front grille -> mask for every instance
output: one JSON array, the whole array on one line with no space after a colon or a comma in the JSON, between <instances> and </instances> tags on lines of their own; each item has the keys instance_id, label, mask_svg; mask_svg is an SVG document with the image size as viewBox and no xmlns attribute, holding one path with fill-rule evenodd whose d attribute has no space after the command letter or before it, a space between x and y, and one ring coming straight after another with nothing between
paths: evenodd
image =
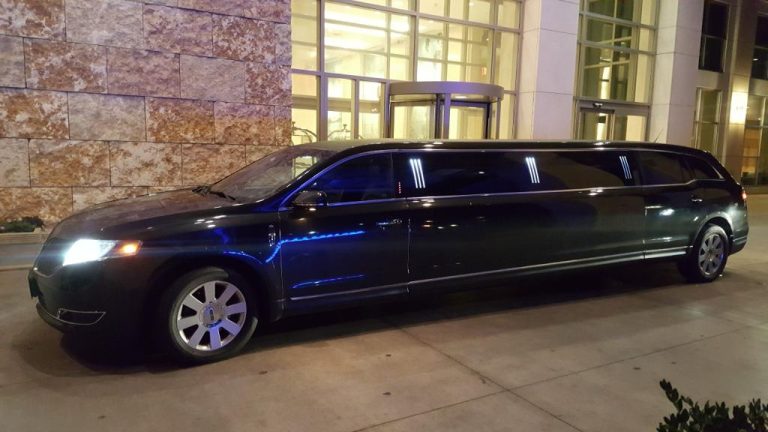
<instances>
[{"instance_id":1,"label":"front grille","mask_svg":"<svg viewBox=\"0 0 768 432\"><path fill-rule=\"evenodd\" d=\"M49 238L44 245L36 261L35 266L38 272L47 275L52 274L57 268L61 266L66 249L71 245L71 242L63 239L53 238Z\"/></svg>"}]
</instances>

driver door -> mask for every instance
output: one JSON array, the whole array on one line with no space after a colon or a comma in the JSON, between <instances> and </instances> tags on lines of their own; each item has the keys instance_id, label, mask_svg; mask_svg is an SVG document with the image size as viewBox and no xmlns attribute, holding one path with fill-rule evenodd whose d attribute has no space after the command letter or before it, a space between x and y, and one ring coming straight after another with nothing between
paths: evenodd
<instances>
[{"instance_id":1,"label":"driver door","mask_svg":"<svg viewBox=\"0 0 768 432\"><path fill-rule=\"evenodd\" d=\"M281 234L280 249L284 287L287 297L294 301L344 295L365 297L406 292L405 288L407 272L407 203L396 195L391 153L362 154L345 161L311 180L302 190L322 192L328 201L312 207L291 206L280 214Z\"/></svg>"}]
</instances>

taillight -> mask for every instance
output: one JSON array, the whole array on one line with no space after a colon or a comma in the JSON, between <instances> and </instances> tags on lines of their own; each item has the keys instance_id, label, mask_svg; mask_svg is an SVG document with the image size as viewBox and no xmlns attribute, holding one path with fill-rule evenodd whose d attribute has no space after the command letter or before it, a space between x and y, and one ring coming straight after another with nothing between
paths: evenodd
<instances>
[{"instance_id":1,"label":"taillight","mask_svg":"<svg viewBox=\"0 0 768 432\"><path fill-rule=\"evenodd\" d=\"M743 202L746 203L747 198L747 194L745 190L742 187L741 197Z\"/></svg>"}]
</instances>

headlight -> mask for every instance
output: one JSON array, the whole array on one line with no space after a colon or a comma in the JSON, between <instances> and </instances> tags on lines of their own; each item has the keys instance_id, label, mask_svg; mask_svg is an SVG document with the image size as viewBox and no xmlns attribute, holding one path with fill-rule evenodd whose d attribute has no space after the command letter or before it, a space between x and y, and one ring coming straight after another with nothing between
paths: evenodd
<instances>
[{"instance_id":1,"label":"headlight","mask_svg":"<svg viewBox=\"0 0 768 432\"><path fill-rule=\"evenodd\" d=\"M138 251L141 243L136 241L97 240L95 239L82 239L75 241L69 249L65 252L62 265L64 266L100 260L112 257L127 256L135 255Z\"/></svg>"}]
</instances>

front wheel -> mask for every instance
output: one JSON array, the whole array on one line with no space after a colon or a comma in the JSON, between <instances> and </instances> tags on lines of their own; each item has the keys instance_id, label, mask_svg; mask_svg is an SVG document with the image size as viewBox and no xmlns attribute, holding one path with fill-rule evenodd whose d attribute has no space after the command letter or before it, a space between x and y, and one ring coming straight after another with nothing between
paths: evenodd
<instances>
[{"instance_id":1,"label":"front wheel","mask_svg":"<svg viewBox=\"0 0 768 432\"><path fill-rule=\"evenodd\" d=\"M720 276L723 272L728 258L729 250L728 236L722 227L712 224L708 224L702 231L696 240L691 251L685 259L679 263L679 268L682 274L691 282L711 282Z\"/></svg>"},{"instance_id":2,"label":"front wheel","mask_svg":"<svg viewBox=\"0 0 768 432\"><path fill-rule=\"evenodd\" d=\"M161 311L161 330L167 345L172 353L182 361L194 363L206 363L221 360L237 353L246 345L256 328L258 321L258 310L255 296L244 278L232 270L215 267L208 267L188 273L177 280L163 296Z\"/></svg>"}]
</instances>

